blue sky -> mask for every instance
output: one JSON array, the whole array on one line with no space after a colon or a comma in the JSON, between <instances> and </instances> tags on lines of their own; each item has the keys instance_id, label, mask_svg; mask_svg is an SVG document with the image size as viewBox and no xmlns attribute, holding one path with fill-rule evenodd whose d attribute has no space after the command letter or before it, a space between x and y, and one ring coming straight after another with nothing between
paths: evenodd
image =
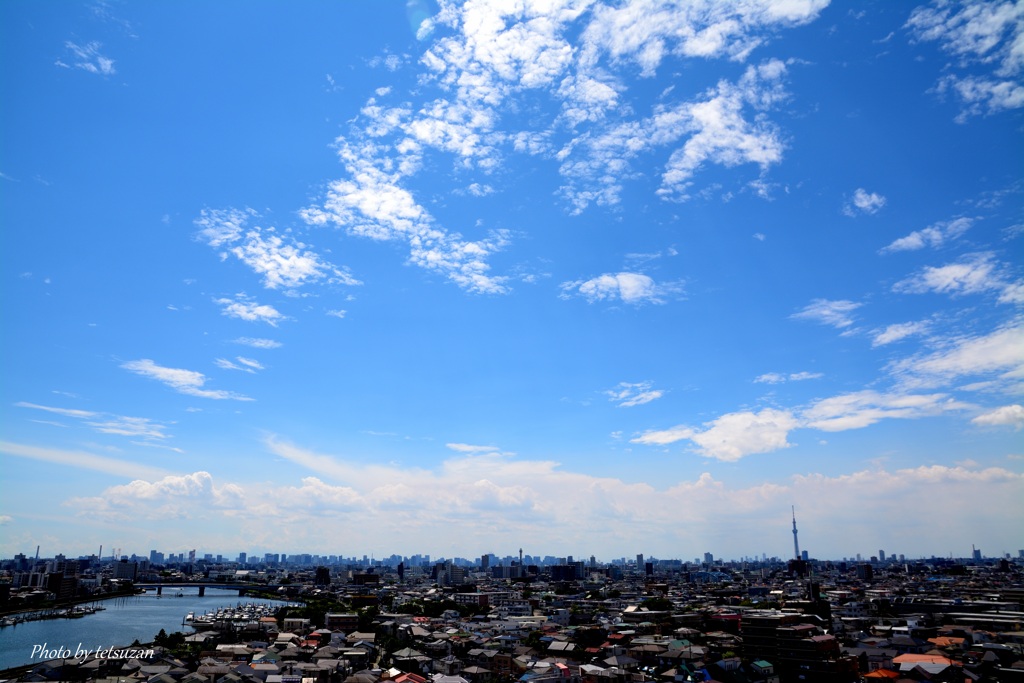
<instances>
[{"instance_id":1,"label":"blue sky","mask_svg":"<svg viewBox=\"0 0 1024 683\"><path fill-rule=\"evenodd\" d=\"M551 0L545 2L47 3L2 2L0 205L3 226L2 480L0 553L126 551L474 555L483 552L676 558L790 555L790 506L796 506L803 546L815 557L968 555L973 543L992 556L1024 547L1022 196L1024 7L1020 2L832 3L822 0L715 2Z\"/></svg>"}]
</instances>

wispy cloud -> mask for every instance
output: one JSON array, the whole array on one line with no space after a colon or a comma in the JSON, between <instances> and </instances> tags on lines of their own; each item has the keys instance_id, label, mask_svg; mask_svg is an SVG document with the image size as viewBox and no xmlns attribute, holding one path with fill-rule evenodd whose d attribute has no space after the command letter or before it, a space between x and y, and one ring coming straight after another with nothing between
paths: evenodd
<instances>
[{"instance_id":1,"label":"wispy cloud","mask_svg":"<svg viewBox=\"0 0 1024 683\"><path fill-rule=\"evenodd\" d=\"M560 287L562 292L560 296L565 299L578 296L590 302L618 300L630 304L656 303L655 304L665 303L665 297L680 293L682 289L681 283L656 283L650 276L640 273L620 272L618 273L606 273L590 279L565 282Z\"/></svg>"},{"instance_id":2,"label":"wispy cloud","mask_svg":"<svg viewBox=\"0 0 1024 683\"><path fill-rule=\"evenodd\" d=\"M892 289L897 292L921 294L929 292L947 294L954 296L998 292L998 300L1003 303L1024 303L1024 284L1018 280L1010 280L1009 269L999 262L991 252L964 255L958 262L939 267L927 267L915 274L895 284Z\"/></svg>"},{"instance_id":3,"label":"wispy cloud","mask_svg":"<svg viewBox=\"0 0 1024 683\"><path fill-rule=\"evenodd\" d=\"M783 383L789 381L802 381L823 378L823 373L818 373L806 371L786 374L782 373L767 373L759 376L753 381L756 383L763 383L774 384Z\"/></svg>"},{"instance_id":4,"label":"wispy cloud","mask_svg":"<svg viewBox=\"0 0 1024 683\"><path fill-rule=\"evenodd\" d=\"M334 225L345 228L350 234L384 241L402 240L410 244L409 263L440 274L467 291L491 294L506 293L508 277L490 275L489 257L504 248L509 243L509 232L500 230L492 231L487 238L473 241L463 239L461 234L445 230L400 182L403 176L412 173L418 165L416 149L420 142L410 142L409 155L395 173L393 160L380 157L382 150L374 143L354 144L343 140L339 142L339 156L350 177L332 182L322 206L308 207L300 213L310 225Z\"/></svg>"},{"instance_id":5,"label":"wispy cloud","mask_svg":"<svg viewBox=\"0 0 1024 683\"><path fill-rule=\"evenodd\" d=\"M304 244L292 238L288 233L278 234L275 228L246 227L250 220L259 217L252 209L240 210L236 209L216 210L204 209L194 222L200 229L196 237L215 248L222 249L222 257L232 255L263 277L263 285L269 289L293 290L304 285L323 281L351 286L363 284L345 270L332 265Z\"/></svg>"},{"instance_id":6,"label":"wispy cloud","mask_svg":"<svg viewBox=\"0 0 1024 683\"><path fill-rule=\"evenodd\" d=\"M58 60L55 65L67 68L72 67L82 69L91 73L107 76L115 74L114 60L104 56L100 53L101 43L93 41L83 45L79 45L71 41L66 41L65 46L71 56L71 64Z\"/></svg>"},{"instance_id":7,"label":"wispy cloud","mask_svg":"<svg viewBox=\"0 0 1024 683\"><path fill-rule=\"evenodd\" d=\"M161 440L170 438L166 432L167 426L161 423L146 418L115 415L107 413L47 406L26 402L17 402L14 406L33 409L78 419L98 432L119 435Z\"/></svg>"},{"instance_id":8,"label":"wispy cloud","mask_svg":"<svg viewBox=\"0 0 1024 683\"><path fill-rule=\"evenodd\" d=\"M988 334L949 339L936 351L918 354L889 363L887 369L901 385L912 388L943 387L969 379L975 381L965 389L1004 391L1010 392L1024 390L1024 325L1019 321L1015 321Z\"/></svg>"},{"instance_id":9,"label":"wispy cloud","mask_svg":"<svg viewBox=\"0 0 1024 683\"><path fill-rule=\"evenodd\" d=\"M263 369L262 364L255 360L239 356L235 358L237 362L225 359L219 358L214 361L217 366L223 369L244 371L251 374Z\"/></svg>"},{"instance_id":10,"label":"wispy cloud","mask_svg":"<svg viewBox=\"0 0 1024 683\"><path fill-rule=\"evenodd\" d=\"M896 342L911 336L926 333L931 327L930 323L923 321L917 321L915 322L899 323L886 326L884 329L878 330L873 333L872 346L874 347L881 346Z\"/></svg>"},{"instance_id":11,"label":"wispy cloud","mask_svg":"<svg viewBox=\"0 0 1024 683\"><path fill-rule=\"evenodd\" d=\"M83 419L96 417L100 414L92 411L45 406L27 402L17 402L14 406L40 410L68 417Z\"/></svg>"},{"instance_id":12,"label":"wispy cloud","mask_svg":"<svg viewBox=\"0 0 1024 683\"><path fill-rule=\"evenodd\" d=\"M448 443L444 445L449 449L461 453L495 453L499 452L499 449L493 446L476 445L460 443Z\"/></svg>"},{"instance_id":13,"label":"wispy cloud","mask_svg":"<svg viewBox=\"0 0 1024 683\"><path fill-rule=\"evenodd\" d=\"M254 400L245 396L222 390L210 390L202 388L207 380L205 375L196 371L160 366L150 359L142 359L123 363L121 367L134 373L161 382L182 394L204 398L217 399L221 400L226 399L245 401Z\"/></svg>"},{"instance_id":14,"label":"wispy cloud","mask_svg":"<svg viewBox=\"0 0 1024 683\"><path fill-rule=\"evenodd\" d=\"M854 193L852 198L844 204L843 213L848 216L852 217L862 214L876 214L886 203L886 198L878 193L870 192L862 188L858 188Z\"/></svg>"},{"instance_id":15,"label":"wispy cloud","mask_svg":"<svg viewBox=\"0 0 1024 683\"><path fill-rule=\"evenodd\" d=\"M686 200L693 176L706 164L710 163L731 167L746 163L757 164L762 171L781 160L784 145L781 136L772 124L762 117L748 117L747 110L763 111L786 98L781 82L787 70L781 61L773 60L760 65L749 67L738 82L720 81L716 87L691 101L658 105L649 118L606 126L599 135L583 137L570 143L559 152L560 170L568 182L561 190L573 205L575 214L581 212L592 202L606 205L618 203L623 181L633 174L629 164L642 153L681 143L671 154L662 172L662 183L657 193L663 199Z\"/></svg>"},{"instance_id":16,"label":"wispy cloud","mask_svg":"<svg viewBox=\"0 0 1024 683\"><path fill-rule=\"evenodd\" d=\"M1021 49L1024 39L1024 7L1018 2L1006 2L999 0L972 0L968 2L936 2L916 8L911 14L905 26L916 42L937 41L942 50L958 59L952 71L940 79L936 88L938 93L953 92L965 106L956 119L962 123L972 116L984 113L992 114L1006 110L1024 107L1024 87L1019 80L1024 67L1024 54Z\"/></svg>"},{"instance_id":17,"label":"wispy cloud","mask_svg":"<svg viewBox=\"0 0 1024 683\"><path fill-rule=\"evenodd\" d=\"M262 338L241 337L234 340L234 343L240 344L260 349L274 349L282 347L283 344L274 340Z\"/></svg>"},{"instance_id":18,"label":"wispy cloud","mask_svg":"<svg viewBox=\"0 0 1024 683\"><path fill-rule=\"evenodd\" d=\"M270 305L257 303L243 294L238 294L234 299L228 298L220 298L213 301L222 306L222 315L251 322L264 322L274 327L281 321L288 318Z\"/></svg>"},{"instance_id":19,"label":"wispy cloud","mask_svg":"<svg viewBox=\"0 0 1024 683\"><path fill-rule=\"evenodd\" d=\"M749 455L773 452L790 447L789 434L796 429L810 429L827 432L836 432L865 428L884 419L916 419L969 410L972 406L943 393L931 394L885 393L866 390L818 400L806 406L789 409L765 408L758 411L740 411L723 415L698 427L683 424L664 430L650 430L631 439L631 443L664 446L683 441L690 441L699 455L732 463Z\"/></svg>"},{"instance_id":20,"label":"wispy cloud","mask_svg":"<svg viewBox=\"0 0 1024 683\"><path fill-rule=\"evenodd\" d=\"M151 479L166 476L167 470L129 461L115 459L97 455L86 451L72 451L41 447L4 441L0 441L0 452L10 455L58 465L64 467L85 469L100 472L122 479Z\"/></svg>"},{"instance_id":21,"label":"wispy cloud","mask_svg":"<svg viewBox=\"0 0 1024 683\"><path fill-rule=\"evenodd\" d=\"M790 316L794 319L809 320L832 326L840 329L848 327L854 323L851 315L855 310L861 307L860 303L846 300L815 299L801 311Z\"/></svg>"},{"instance_id":22,"label":"wispy cloud","mask_svg":"<svg viewBox=\"0 0 1024 683\"><path fill-rule=\"evenodd\" d=\"M616 403L620 407L632 407L645 404L660 398L664 395L664 391L653 389L653 382L645 381L646 382L634 383L620 382L615 388L604 392L608 396L609 400Z\"/></svg>"},{"instance_id":23,"label":"wispy cloud","mask_svg":"<svg viewBox=\"0 0 1024 683\"><path fill-rule=\"evenodd\" d=\"M801 420L806 427L828 432L836 432L867 427L883 419L913 419L939 415L946 412L967 410L970 406L945 394L922 395L918 394L884 393L865 390L820 400L802 411Z\"/></svg>"},{"instance_id":24,"label":"wispy cloud","mask_svg":"<svg viewBox=\"0 0 1024 683\"><path fill-rule=\"evenodd\" d=\"M913 232L906 236L896 240L879 251L883 254L904 251L920 250L926 247L937 248L965 233L973 224L976 219L964 217L949 221L939 222L921 230Z\"/></svg>"},{"instance_id":25,"label":"wispy cloud","mask_svg":"<svg viewBox=\"0 0 1024 683\"><path fill-rule=\"evenodd\" d=\"M665 159L658 195L667 200L685 200L694 177L707 166L757 165L758 188L769 187L761 176L782 158L784 136L766 115L785 99L786 63L773 59L749 66L737 80L724 80L691 99L667 97L655 108L637 115L630 104L628 76L654 73L665 58L726 58L742 62L779 29L807 24L828 4L825 0L813 0L781 6L770 3L692 3L668 7L649 2L644 8L558 2L532 6L479 2L446 5L436 17L420 23L423 39L431 38L419 60L418 87L414 93L379 87L367 99L351 129L336 141L344 176L330 184L324 197L300 213L310 225L334 225L353 235L409 243L409 263L437 273L471 293L507 293L510 278L490 272L492 256L508 244L510 232L493 231L483 236L466 237L444 225L415 193L414 177L422 172L428 153L448 154L464 176L468 193L480 196L491 194L494 175L508 154L526 154L556 163L564 181L561 192L577 214L591 204L616 204L623 183L639 175L629 165L641 155L656 153ZM540 92L562 104L557 113L523 119L504 115L510 107L520 107ZM405 56L390 55L373 63L407 65Z\"/></svg>"}]
</instances>

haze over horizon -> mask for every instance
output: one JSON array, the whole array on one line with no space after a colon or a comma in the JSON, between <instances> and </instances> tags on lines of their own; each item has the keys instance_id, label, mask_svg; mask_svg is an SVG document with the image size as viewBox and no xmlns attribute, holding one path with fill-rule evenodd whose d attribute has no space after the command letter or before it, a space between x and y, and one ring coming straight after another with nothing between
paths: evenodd
<instances>
[{"instance_id":1,"label":"haze over horizon","mask_svg":"<svg viewBox=\"0 0 1024 683\"><path fill-rule=\"evenodd\" d=\"M802 546L821 559L894 552L912 557L1016 554L1024 545L1024 353L1023 2L830 3L826 0L521 0L244 3L2 2L0 208L3 226L0 557L36 549L87 555L102 545L130 552L276 552L354 555L416 552L448 557L499 554L694 557L790 556L790 507L796 505Z\"/></svg>"}]
</instances>

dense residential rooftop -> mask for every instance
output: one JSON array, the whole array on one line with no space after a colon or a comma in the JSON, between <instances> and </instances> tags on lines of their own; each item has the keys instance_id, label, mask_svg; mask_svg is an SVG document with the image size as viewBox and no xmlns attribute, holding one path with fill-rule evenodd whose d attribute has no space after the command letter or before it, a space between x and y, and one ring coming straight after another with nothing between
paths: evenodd
<instances>
[{"instance_id":1,"label":"dense residential rooftop","mask_svg":"<svg viewBox=\"0 0 1024 683\"><path fill-rule=\"evenodd\" d=\"M288 558L250 563L206 561L157 564L136 557L100 562L61 559L4 561L5 588L0 594L8 610L18 602L61 597L43 588L78 591L148 583L228 585L250 593L291 597L303 605L283 609L274 616L195 619L181 634L158 634L146 657L48 661L18 672L17 680L149 681L156 683L373 683L392 680L401 683L544 683L553 678L568 683L723 681L727 683L896 679L950 681L1024 681L1024 563L1006 558L901 562L897 559L837 562L763 560L739 562L632 561L613 563L554 558L556 562L536 564L484 555L474 566L452 560L386 563L378 561L313 565Z\"/></svg>"}]
</instances>

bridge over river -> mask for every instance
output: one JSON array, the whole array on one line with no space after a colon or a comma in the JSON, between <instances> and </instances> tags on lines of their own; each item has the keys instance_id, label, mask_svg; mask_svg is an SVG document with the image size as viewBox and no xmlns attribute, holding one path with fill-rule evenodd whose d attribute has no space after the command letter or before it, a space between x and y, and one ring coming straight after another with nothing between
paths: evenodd
<instances>
[{"instance_id":1,"label":"bridge over river","mask_svg":"<svg viewBox=\"0 0 1024 683\"><path fill-rule=\"evenodd\" d=\"M203 582L152 582L134 583L135 587L150 590L156 588L156 595L162 595L165 588L173 591L185 588L198 588L200 597L204 597L206 588L213 588L229 590L237 590L240 597L246 595L250 592L258 591L262 592L269 591L275 591L286 586L279 584L250 584L207 581Z\"/></svg>"}]
</instances>

